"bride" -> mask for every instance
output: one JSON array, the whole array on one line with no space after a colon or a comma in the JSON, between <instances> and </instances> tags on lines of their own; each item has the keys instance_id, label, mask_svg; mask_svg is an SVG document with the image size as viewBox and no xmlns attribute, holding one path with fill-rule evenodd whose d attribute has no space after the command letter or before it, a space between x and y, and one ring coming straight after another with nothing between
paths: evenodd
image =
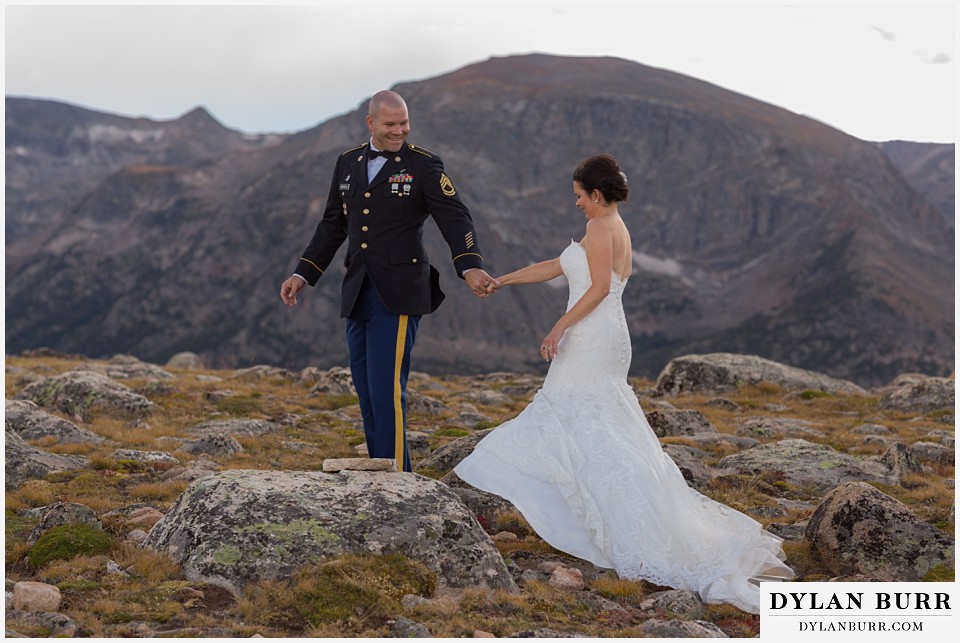
<instances>
[{"instance_id":1,"label":"bride","mask_svg":"<svg viewBox=\"0 0 960 643\"><path fill-rule=\"evenodd\" d=\"M601 154L580 162L572 177L576 203L586 217L586 233L580 242L573 241L558 257L505 275L495 281L493 287L543 282L565 274L569 284L569 306L539 347L542 358L552 362L542 387L521 414L489 433L454 470L466 483L510 500L540 536L552 546L601 567L615 569L619 576L694 591L707 603L729 603L750 613L759 613L759 581L792 579L793 571L784 564L780 538L764 530L758 522L689 488L674 462L663 451L626 379L632 350L620 296L632 271L632 247L629 233L618 211L618 203L627 200L628 183L613 157Z\"/></svg>"}]
</instances>

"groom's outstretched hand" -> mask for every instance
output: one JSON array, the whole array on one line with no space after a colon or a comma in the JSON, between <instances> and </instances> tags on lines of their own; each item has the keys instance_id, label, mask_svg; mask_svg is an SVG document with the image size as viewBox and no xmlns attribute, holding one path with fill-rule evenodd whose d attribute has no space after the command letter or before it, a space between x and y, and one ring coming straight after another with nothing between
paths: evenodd
<instances>
[{"instance_id":1,"label":"groom's outstretched hand","mask_svg":"<svg viewBox=\"0 0 960 643\"><path fill-rule=\"evenodd\" d=\"M474 269L464 273L464 278L470 288L477 296L483 298L488 296L494 292L499 286L497 280L492 277L482 269Z\"/></svg>"}]
</instances>

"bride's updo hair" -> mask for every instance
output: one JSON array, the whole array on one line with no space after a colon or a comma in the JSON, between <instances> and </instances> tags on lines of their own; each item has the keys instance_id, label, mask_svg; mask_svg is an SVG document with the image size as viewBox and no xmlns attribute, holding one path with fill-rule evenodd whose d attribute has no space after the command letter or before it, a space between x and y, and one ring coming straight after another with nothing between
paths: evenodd
<instances>
[{"instance_id":1,"label":"bride's updo hair","mask_svg":"<svg viewBox=\"0 0 960 643\"><path fill-rule=\"evenodd\" d=\"M573 180L581 185L588 194L595 189L599 190L603 197L608 203L627 201L629 188L626 176L620 169L615 159L606 153L585 159L579 163L573 174Z\"/></svg>"}]
</instances>

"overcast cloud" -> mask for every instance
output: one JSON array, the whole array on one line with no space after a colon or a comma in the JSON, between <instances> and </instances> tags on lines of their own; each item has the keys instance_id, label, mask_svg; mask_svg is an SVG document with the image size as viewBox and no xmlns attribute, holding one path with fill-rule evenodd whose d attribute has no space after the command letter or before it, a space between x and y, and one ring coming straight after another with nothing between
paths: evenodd
<instances>
[{"instance_id":1,"label":"overcast cloud","mask_svg":"<svg viewBox=\"0 0 960 643\"><path fill-rule=\"evenodd\" d=\"M170 119L202 104L227 126L250 132L298 131L356 107L375 91L399 82L433 77L494 56L538 52L566 55L608 55L677 71L812 117L866 140L955 141L955 8L951 2L928 6L817 6L802 4L764 6L670 6L630 3L607 7L581 5L441 5L396 3L340 6L327 3L296 6L5 6L6 95L52 98L125 115Z\"/></svg>"}]
</instances>

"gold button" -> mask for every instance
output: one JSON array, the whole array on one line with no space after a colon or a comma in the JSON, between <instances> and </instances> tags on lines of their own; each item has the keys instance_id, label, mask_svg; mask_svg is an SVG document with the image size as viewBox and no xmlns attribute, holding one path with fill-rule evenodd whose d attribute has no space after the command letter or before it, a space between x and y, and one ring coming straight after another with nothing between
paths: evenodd
<instances>
[{"instance_id":1,"label":"gold button","mask_svg":"<svg viewBox=\"0 0 960 643\"><path fill-rule=\"evenodd\" d=\"M368 231L368 226L362 226L362 231L364 232Z\"/></svg>"},{"instance_id":2,"label":"gold button","mask_svg":"<svg viewBox=\"0 0 960 643\"><path fill-rule=\"evenodd\" d=\"M364 194L365 198L369 198L371 197L371 193L367 192Z\"/></svg>"},{"instance_id":3,"label":"gold button","mask_svg":"<svg viewBox=\"0 0 960 643\"><path fill-rule=\"evenodd\" d=\"M366 249L368 246L368 244L366 243L362 243L361 246L362 249Z\"/></svg>"},{"instance_id":4,"label":"gold button","mask_svg":"<svg viewBox=\"0 0 960 643\"><path fill-rule=\"evenodd\" d=\"M417 263L417 259L415 258L413 258L412 261L412 263Z\"/></svg>"},{"instance_id":5,"label":"gold button","mask_svg":"<svg viewBox=\"0 0 960 643\"><path fill-rule=\"evenodd\" d=\"M365 215L370 213L369 209L364 209L363 211L363 215L364 213Z\"/></svg>"},{"instance_id":6,"label":"gold button","mask_svg":"<svg viewBox=\"0 0 960 643\"><path fill-rule=\"evenodd\" d=\"M402 160L400 156L396 156L394 160L396 161L394 162L401 162L401 160Z\"/></svg>"}]
</instances>

